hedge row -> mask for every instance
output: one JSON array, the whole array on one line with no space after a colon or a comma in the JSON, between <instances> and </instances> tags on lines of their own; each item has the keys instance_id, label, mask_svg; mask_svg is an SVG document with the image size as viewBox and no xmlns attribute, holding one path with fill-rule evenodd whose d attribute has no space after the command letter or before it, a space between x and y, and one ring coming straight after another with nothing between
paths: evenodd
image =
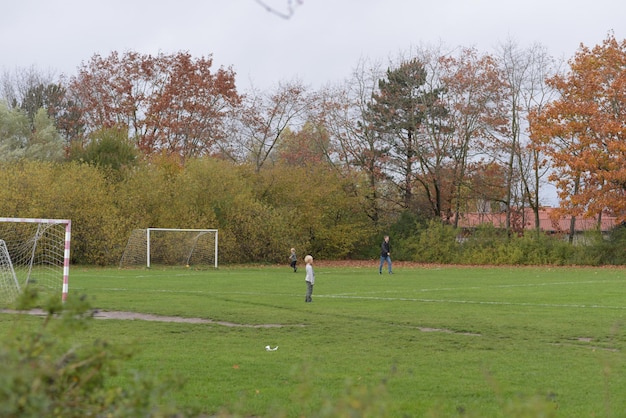
<instances>
[{"instance_id":1,"label":"hedge row","mask_svg":"<svg viewBox=\"0 0 626 418\"><path fill-rule=\"evenodd\" d=\"M6 179L0 191L0 216L72 219L72 259L74 263L108 265L118 263L131 231L136 228L156 227L169 228L217 228L220 232L220 263L269 262L286 262L291 247L296 247L299 253L315 253L318 258L335 259L354 257L359 247L372 233L357 197L345 192L344 181L326 168L314 167L276 167L258 174L247 167L213 159L192 160L181 166L170 159L136 165L120 178L94 166L78 162L58 163L25 161L0 165L0 177Z\"/></svg>"},{"instance_id":2,"label":"hedge row","mask_svg":"<svg viewBox=\"0 0 626 418\"><path fill-rule=\"evenodd\" d=\"M220 263L286 263L290 248L295 247L301 256L311 252L317 259L376 258L382 233L391 233L394 259L433 263L482 264L587 265L626 264L626 239L620 227L608 238L592 234L584 247L571 245L562 239L531 233L523 237L510 237L493 227L485 226L473 232L468 239L458 241L459 231L438 221L426 221L413 214L390 215L386 226L376 225L365 215L363 198L358 194L359 182L347 180L326 167L307 167L279 165L258 172L248 167L210 158L189 161L183 166L172 160L164 158L150 163L141 163L125 170L113 172L80 162L57 163L25 161L0 165L0 178L5 178L4 187L0 189L0 217L68 218L72 220L72 262L79 264L114 265L118 264L132 229L152 227L173 228L217 228L220 232Z\"/></svg>"}]
</instances>

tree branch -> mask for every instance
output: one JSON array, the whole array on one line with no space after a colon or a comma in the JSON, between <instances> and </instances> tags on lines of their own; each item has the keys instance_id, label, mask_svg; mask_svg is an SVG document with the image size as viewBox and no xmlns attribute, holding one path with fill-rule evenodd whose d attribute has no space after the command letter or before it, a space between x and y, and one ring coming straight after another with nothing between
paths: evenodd
<instances>
[{"instance_id":1,"label":"tree branch","mask_svg":"<svg viewBox=\"0 0 626 418\"><path fill-rule=\"evenodd\" d=\"M266 11L276 15L284 19L289 19L293 16L296 7L300 6L303 2L303 0L287 0L287 12L282 12L268 5L265 1L261 0L256 0L257 3L263 7Z\"/></svg>"}]
</instances>

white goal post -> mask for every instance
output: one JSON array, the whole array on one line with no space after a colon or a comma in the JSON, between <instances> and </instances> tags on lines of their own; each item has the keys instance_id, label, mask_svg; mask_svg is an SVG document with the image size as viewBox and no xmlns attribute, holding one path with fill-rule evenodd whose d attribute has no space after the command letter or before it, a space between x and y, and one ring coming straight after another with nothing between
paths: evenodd
<instances>
[{"instance_id":1,"label":"white goal post","mask_svg":"<svg viewBox=\"0 0 626 418\"><path fill-rule=\"evenodd\" d=\"M218 229L156 228L134 229L130 236L120 262L120 267L143 266L149 268L153 265L208 266L218 267Z\"/></svg>"},{"instance_id":2,"label":"white goal post","mask_svg":"<svg viewBox=\"0 0 626 418\"><path fill-rule=\"evenodd\" d=\"M0 302L5 303L12 303L25 288L30 285L36 285L45 290L60 291L63 303L67 299L69 284L69 276L71 233L71 220L62 219L18 218L0 217L0 239L2 243L0 247Z\"/></svg>"}]
</instances>

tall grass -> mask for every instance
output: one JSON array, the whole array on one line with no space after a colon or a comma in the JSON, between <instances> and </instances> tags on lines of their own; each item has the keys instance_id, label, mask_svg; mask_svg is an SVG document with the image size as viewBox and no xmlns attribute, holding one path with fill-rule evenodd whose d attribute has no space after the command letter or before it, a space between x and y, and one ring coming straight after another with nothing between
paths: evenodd
<instances>
[{"instance_id":1,"label":"tall grass","mask_svg":"<svg viewBox=\"0 0 626 418\"><path fill-rule=\"evenodd\" d=\"M99 338L134 347L136 355L127 363L128 375L117 378L111 385L124 385L136 369L165 379L183 377L185 386L171 388L177 401L193 414L232 416L368 416L375 417L424 416L511 417L544 416L567 417L620 417L626 409L626 335L624 331L626 270L616 268L456 267L396 267L394 275L378 275L377 268L336 267L316 265L316 281L312 304L304 304L304 274L295 274L287 267L247 267L202 271L188 269L118 270L74 267L70 275L70 298L85 294L99 310L129 311L210 320L216 322L194 323L147 321L96 320L89 329L76 335L77 340ZM279 348L275 351L265 351L267 345Z\"/></svg>"}]
</instances>

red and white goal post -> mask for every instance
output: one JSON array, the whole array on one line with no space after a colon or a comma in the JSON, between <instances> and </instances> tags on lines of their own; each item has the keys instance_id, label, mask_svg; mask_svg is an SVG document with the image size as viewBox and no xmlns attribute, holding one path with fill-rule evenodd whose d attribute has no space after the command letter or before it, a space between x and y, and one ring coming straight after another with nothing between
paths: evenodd
<instances>
[{"instance_id":1,"label":"red and white goal post","mask_svg":"<svg viewBox=\"0 0 626 418\"><path fill-rule=\"evenodd\" d=\"M0 304L9 304L13 302L26 286L35 285L46 291L61 292L62 301L66 302L69 286L70 248L71 240L71 220L59 219L20 218L0 217L0 274Z\"/></svg>"}]
</instances>

